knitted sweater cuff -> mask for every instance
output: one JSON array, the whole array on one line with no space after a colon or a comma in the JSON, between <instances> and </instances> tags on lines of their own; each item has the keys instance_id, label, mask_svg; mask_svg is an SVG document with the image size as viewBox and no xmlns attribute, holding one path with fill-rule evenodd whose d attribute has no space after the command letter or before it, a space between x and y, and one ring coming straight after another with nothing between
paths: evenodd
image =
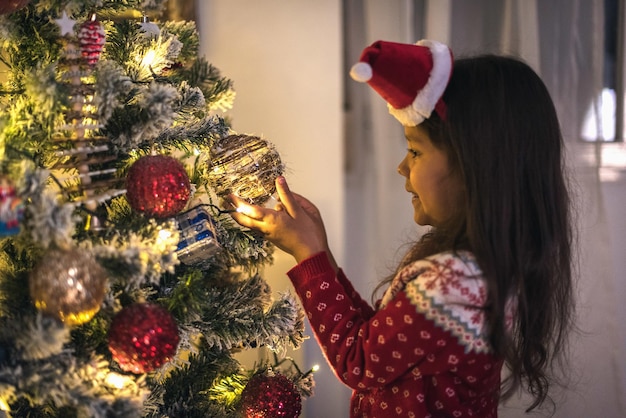
<instances>
[{"instance_id":1,"label":"knitted sweater cuff","mask_svg":"<svg viewBox=\"0 0 626 418\"><path fill-rule=\"evenodd\" d=\"M334 273L327 252L322 251L302 261L286 273L292 281L299 281L325 274L328 274L329 271Z\"/></svg>"}]
</instances>

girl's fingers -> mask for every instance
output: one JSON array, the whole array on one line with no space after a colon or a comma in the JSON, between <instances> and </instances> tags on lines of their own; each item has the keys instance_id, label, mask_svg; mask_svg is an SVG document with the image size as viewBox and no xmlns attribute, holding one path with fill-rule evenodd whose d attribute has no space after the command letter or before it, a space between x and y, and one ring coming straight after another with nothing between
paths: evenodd
<instances>
[{"instance_id":1,"label":"girl's fingers","mask_svg":"<svg viewBox=\"0 0 626 418\"><path fill-rule=\"evenodd\" d=\"M236 209L236 212L233 214L242 214L249 218L256 220L261 220L264 216L263 210L261 207L253 205L235 195L230 194L229 198Z\"/></svg>"},{"instance_id":2,"label":"girl's fingers","mask_svg":"<svg viewBox=\"0 0 626 418\"><path fill-rule=\"evenodd\" d=\"M318 212L317 208L307 199L300 195L296 193L292 192L291 194L293 195L294 199L302 209L309 213L316 212Z\"/></svg>"},{"instance_id":3,"label":"girl's fingers","mask_svg":"<svg viewBox=\"0 0 626 418\"><path fill-rule=\"evenodd\" d=\"M285 178L283 176L279 176L276 180L276 187L280 201L282 205L286 211L292 218L295 217L296 212L298 207L298 204L295 198L289 189L288 185Z\"/></svg>"}]
</instances>

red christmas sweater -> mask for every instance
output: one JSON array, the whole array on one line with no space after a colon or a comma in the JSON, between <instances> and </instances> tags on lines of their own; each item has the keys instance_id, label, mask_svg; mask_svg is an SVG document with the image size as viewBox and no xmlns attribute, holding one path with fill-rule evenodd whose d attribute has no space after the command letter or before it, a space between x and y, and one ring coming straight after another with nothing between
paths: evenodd
<instances>
[{"instance_id":1,"label":"red christmas sweater","mask_svg":"<svg viewBox=\"0 0 626 418\"><path fill-rule=\"evenodd\" d=\"M497 417L498 398L502 360L493 354L487 339L484 308L487 296L486 285L474 256L467 252L454 253L445 252L412 263L399 272L375 309L361 298L341 270L336 275L325 252L319 253L295 266L288 274L300 298L316 337L336 375L353 390L349 417L372 418L399 417L425 418L454 417Z\"/></svg>"}]
</instances>

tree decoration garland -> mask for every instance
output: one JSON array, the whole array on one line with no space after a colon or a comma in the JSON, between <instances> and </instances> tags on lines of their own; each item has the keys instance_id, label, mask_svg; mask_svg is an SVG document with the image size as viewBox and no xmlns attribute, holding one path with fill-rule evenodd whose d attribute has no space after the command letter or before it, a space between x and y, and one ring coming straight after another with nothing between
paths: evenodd
<instances>
[{"instance_id":1,"label":"tree decoration garland","mask_svg":"<svg viewBox=\"0 0 626 418\"><path fill-rule=\"evenodd\" d=\"M92 219L96 211L98 204L124 192L114 187L118 181L113 176L116 169L103 167L103 165L117 159L109 153L111 141L95 132L102 127L98 120L94 103L95 87L92 79L94 68L100 57L105 39L105 33L101 24L94 15L91 20L80 25L78 44L73 31L74 23L64 11L62 18L57 20L63 35L63 56L60 62L60 67L64 68L63 81L68 85L70 107L65 113L65 125L60 126L53 138L58 145L70 144L57 152L57 156L61 159L52 169L74 169L77 174L76 185L65 187L69 196L79 192L79 197L73 198L74 202L84 205L90 214L87 224L95 228L100 227L104 222L99 219Z\"/></svg>"},{"instance_id":2,"label":"tree decoration garland","mask_svg":"<svg viewBox=\"0 0 626 418\"><path fill-rule=\"evenodd\" d=\"M180 338L176 321L166 309L156 304L144 303L137 303L126 307L115 316L110 327L108 337L108 345L114 359L124 371L140 374L150 372L160 367L168 361L176 352Z\"/></svg>"},{"instance_id":3,"label":"tree decoration garland","mask_svg":"<svg viewBox=\"0 0 626 418\"><path fill-rule=\"evenodd\" d=\"M264 204L275 192L275 179L284 173L284 166L274 145L268 141L257 136L241 134L233 134L215 141L210 148L210 157L208 179L212 187L218 196L224 198L233 193L253 204Z\"/></svg>"},{"instance_id":4,"label":"tree decoration garland","mask_svg":"<svg viewBox=\"0 0 626 418\"><path fill-rule=\"evenodd\" d=\"M58 319L71 326L87 322L99 311L107 290L107 274L89 251L77 248L63 249L51 248L40 262L31 272L29 280L30 295L37 309Z\"/></svg>"},{"instance_id":5,"label":"tree decoration garland","mask_svg":"<svg viewBox=\"0 0 626 418\"><path fill-rule=\"evenodd\" d=\"M245 418L263 418L270 417L295 418L299 417L302 407L301 395L292 381L284 375L269 369L268 371L257 373L249 380L241 394L240 410Z\"/></svg>"},{"instance_id":6,"label":"tree decoration garland","mask_svg":"<svg viewBox=\"0 0 626 418\"><path fill-rule=\"evenodd\" d=\"M191 194L190 181L183 165L175 158L164 155L148 155L140 158L132 164L128 172L126 180L126 197L132 209L147 216L157 218L166 218L174 216L184 209Z\"/></svg>"}]
</instances>

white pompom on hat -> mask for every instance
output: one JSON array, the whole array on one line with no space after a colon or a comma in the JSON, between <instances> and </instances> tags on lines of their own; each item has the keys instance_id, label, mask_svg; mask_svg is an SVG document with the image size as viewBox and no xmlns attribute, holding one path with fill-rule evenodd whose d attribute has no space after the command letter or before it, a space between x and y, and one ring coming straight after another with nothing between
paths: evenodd
<instances>
[{"instance_id":1,"label":"white pompom on hat","mask_svg":"<svg viewBox=\"0 0 626 418\"><path fill-rule=\"evenodd\" d=\"M353 79L360 82L366 82L380 95L387 101L389 112L405 126L416 126L431 116L433 109L444 121L446 117L446 106L442 99L443 94L451 75L453 58L452 53L446 45L433 40L421 40L414 44L407 44L384 41L378 41L364 49L358 62L352 67L350 74Z\"/></svg>"}]
</instances>

